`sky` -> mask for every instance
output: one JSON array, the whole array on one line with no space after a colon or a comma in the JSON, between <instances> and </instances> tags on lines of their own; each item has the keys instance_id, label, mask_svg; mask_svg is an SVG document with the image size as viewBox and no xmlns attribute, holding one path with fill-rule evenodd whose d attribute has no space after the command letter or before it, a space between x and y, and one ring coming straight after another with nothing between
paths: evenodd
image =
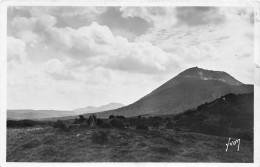
<instances>
[{"instance_id":1,"label":"sky","mask_svg":"<svg viewBox=\"0 0 260 167\"><path fill-rule=\"evenodd\" d=\"M44 109L69 110L89 106L98 106L114 102L122 103L126 105L131 104L152 91L187 68L196 66L210 70L225 71L243 83L252 84L253 80L254 19L253 8L246 7L121 7L64 7L8 7L7 40L8 81L7 98L7 109Z\"/></svg>"}]
</instances>

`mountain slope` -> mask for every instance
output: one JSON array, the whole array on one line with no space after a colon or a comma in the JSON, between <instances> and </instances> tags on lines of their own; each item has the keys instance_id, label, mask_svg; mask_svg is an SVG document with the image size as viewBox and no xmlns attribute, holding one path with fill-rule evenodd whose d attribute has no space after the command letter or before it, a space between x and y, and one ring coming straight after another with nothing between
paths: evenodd
<instances>
[{"instance_id":1,"label":"mountain slope","mask_svg":"<svg viewBox=\"0 0 260 167\"><path fill-rule=\"evenodd\" d=\"M175 117L177 127L179 125L184 126L196 132L205 133L209 134L233 137L242 138L250 140L253 138L254 116L254 99L253 92L249 94L241 94L237 95L233 94L228 94L209 103L204 104L199 106L196 110L189 110L176 116Z\"/></svg>"},{"instance_id":2,"label":"mountain slope","mask_svg":"<svg viewBox=\"0 0 260 167\"><path fill-rule=\"evenodd\" d=\"M185 70L181 73L167 82L139 100L134 103L119 109L98 113L97 115L101 117L107 117L112 114L117 115L131 116L144 115L153 115L176 114L192 108L195 108L199 105L213 100L223 95L230 93L240 94L253 92L253 85L247 85L240 82L233 77L228 74L224 72L207 70L196 67Z\"/></svg>"}]
</instances>

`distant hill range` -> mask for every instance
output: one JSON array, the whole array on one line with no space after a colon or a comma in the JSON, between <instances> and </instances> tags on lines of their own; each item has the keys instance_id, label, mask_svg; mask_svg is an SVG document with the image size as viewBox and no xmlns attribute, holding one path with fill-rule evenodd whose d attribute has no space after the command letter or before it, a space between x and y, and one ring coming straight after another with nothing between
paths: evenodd
<instances>
[{"instance_id":1,"label":"distant hill range","mask_svg":"<svg viewBox=\"0 0 260 167\"><path fill-rule=\"evenodd\" d=\"M30 110L26 109L22 110L8 110L7 113L7 118L10 119L15 119L19 120L24 119L44 119L60 117L77 116L83 114L90 113L94 113L109 110L116 109L124 106L123 104L117 103L108 103L110 104L99 106L101 107L88 106L88 107L76 109L72 111L66 111L48 110Z\"/></svg>"},{"instance_id":2,"label":"distant hill range","mask_svg":"<svg viewBox=\"0 0 260 167\"><path fill-rule=\"evenodd\" d=\"M116 109L123 107L124 107L124 105L120 103L108 103L110 104L99 106L101 107L96 107L90 106L83 108L75 109L74 112L76 115L88 113L94 113L104 111Z\"/></svg>"},{"instance_id":3,"label":"distant hill range","mask_svg":"<svg viewBox=\"0 0 260 167\"><path fill-rule=\"evenodd\" d=\"M195 108L203 103L212 101L222 96L231 93L238 94L253 93L253 85L244 84L225 72L219 71L215 71L202 69L197 67L193 67L186 70L182 72L159 87L147 95L138 100L132 104L122 107L115 109L106 109L107 111L99 112L101 111L97 109L92 107L83 108L75 110L69 117L65 116L61 116L60 118L51 118L54 119L68 119L75 118L75 113L92 113L91 109L93 109L97 116L103 118L107 118L111 115L122 115L128 117L142 115L160 115L177 114L185 111L189 109ZM83 115L87 116L90 114L85 114Z\"/></svg>"}]
</instances>

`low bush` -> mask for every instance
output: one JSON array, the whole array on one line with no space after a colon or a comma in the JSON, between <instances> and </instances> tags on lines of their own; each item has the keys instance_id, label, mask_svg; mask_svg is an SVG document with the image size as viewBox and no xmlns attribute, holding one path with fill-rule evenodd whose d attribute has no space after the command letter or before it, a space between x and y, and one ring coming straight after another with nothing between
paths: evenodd
<instances>
[{"instance_id":1,"label":"low bush","mask_svg":"<svg viewBox=\"0 0 260 167\"><path fill-rule=\"evenodd\" d=\"M81 120L83 122L85 119L86 118L82 115L79 115L79 120Z\"/></svg>"},{"instance_id":2,"label":"low bush","mask_svg":"<svg viewBox=\"0 0 260 167\"><path fill-rule=\"evenodd\" d=\"M114 127L120 129L124 129L124 122L121 120L115 118L111 120L110 119L110 124Z\"/></svg>"},{"instance_id":3,"label":"low bush","mask_svg":"<svg viewBox=\"0 0 260 167\"><path fill-rule=\"evenodd\" d=\"M82 123L78 126L81 128L88 128L89 126L89 125L86 121Z\"/></svg>"},{"instance_id":4,"label":"low bush","mask_svg":"<svg viewBox=\"0 0 260 167\"><path fill-rule=\"evenodd\" d=\"M109 122L105 122L105 120L101 125L100 127L103 128L111 128L112 127L110 123Z\"/></svg>"},{"instance_id":5,"label":"low bush","mask_svg":"<svg viewBox=\"0 0 260 167\"><path fill-rule=\"evenodd\" d=\"M148 130L148 126L147 126L143 124L140 124L136 126L136 129L143 130Z\"/></svg>"},{"instance_id":6,"label":"low bush","mask_svg":"<svg viewBox=\"0 0 260 167\"><path fill-rule=\"evenodd\" d=\"M172 120L170 117L166 117L165 119L164 117L164 122L168 122Z\"/></svg>"},{"instance_id":7,"label":"low bush","mask_svg":"<svg viewBox=\"0 0 260 167\"><path fill-rule=\"evenodd\" d=\"M110 119L112 119L116 117L114 115L110 115L109 118Z\"/></svg>"},{"instance_id":8,"label":"low bush","mask_svg":"<svg viewBox=\"0 0 260 167\"><path fill-rule=\"evenodd\" d=\"M140 115L136 117L138 118L136 119L140 119L144 118Z\"/></svg>"},{"instance_id":9,"label":"low bush","mask_svg":"<svg viewBox=\"0 0 260 167\"><path fill-rule=\"evenodd\" d=\"M165 126L166 129L172 129L174 126L174 124L170 121L168 121Z\"/></svg>"},{"instance_id":10,"label":"low bush","mask_svg":"<svg viewBox=\"0 0 260 167\"><path fill-rule=\"evenodd\" d=\"M94 131L91 136L91 139L92 143L101 144L107 143L108 139L108 135L107 132L106 132L102 130L98 131Z\"/></svg>"},{"instance_id":11,"label":"low bush","mask_svg":"<svg viewBox=\"0 0 260 167\"><path fill-rule=\"evenodd\" d=\"M162 121L164 119L162 117L158 116L155 116L153 117L150 118L157 121Z\"/></svg>"},{"instance_id":12,"label":"low bush","mask_svg":"<svg viewBox=\"0 0 260 167\"><path fill-rule=\"evenodd\" d=\"M182 117L183 119L184 114L183 113L179 113L181 114L176 114L178 115L174 116L174 120L176 121L181 119Z\"/></svg>"},{"instance_id":13,"label":"low bush","mask_svg":"<svg viewBox=\"0 0 260 167\"><path fill-rule=\"evenodd\" d=\"M99 118L97 118L96 125L100 127L102 126L103 122L103 120Z\"/></svg>"},{"instance_id":14,"label":"low bush","mask_svg":"<svg viewBox=\"0 0 260 167\"><path fill-rule=\"evenodd\" d=\"M68 131L69 129L67 125L62 121L61 120L57 120L53 125L53 128L56 128L64 131Z\"/></svg>"},{"instance_id":15,"label":"low bush","mask_svg":"<svg viewBox=\"0 0 260 167\"><path fill-rule=\"evenodd\" d=\"M37 122L36 121L28 120L7 120L7 126L8 128L17 127L31 127L41 124Z\"/></svg>"},{"instance_id":16,"label":"low bush","mask_svg":"<svg viewBox=\"0 0 260 167\"><path fill-rule=\"evenodd\" d=\"M158 128L160 125L160 123L158 122L154 122L152 125L153 128Z\"/></svg>"},{"instance_id":17,"label":"low bush","mask_svg":"<svg viewBox=\"0 0 260 167\"><path fill-rule=\"evenodd\" d=\"M115 118L122 120L123 120L127 119L125 117L120 115L116 115Z\"/></svg>"},{"instance_id":18,"label":"low bush","mask_svg":"<svg viewBox=\"0 0 260 167\"><path fill-rule=\"evenodd\" d=\"M130 123L125 123L125 126L128 130L131 126Z\"/></svg>"},{"instance_id":19,"label":"low bush","mask_svg":"<svg viewBox=\"0 0 260 167\"><path fill-rule=\"evenodd\" d=\"M83 115L79 115L79 119L75 118L73 124L81 124L85 122L87 122L87 120Z\"/></svg>"},{"instance_id":20,"label":"low bush","mask_svg":"<svg viewBox=\"0 0 260 167\"><path fill-rule=\"evenodd\" d=\"M88 125L91 127L92 127L96 126L97 120L97 118L95 114L91 114L87 120Z\"/></svg>"}]
</instances>

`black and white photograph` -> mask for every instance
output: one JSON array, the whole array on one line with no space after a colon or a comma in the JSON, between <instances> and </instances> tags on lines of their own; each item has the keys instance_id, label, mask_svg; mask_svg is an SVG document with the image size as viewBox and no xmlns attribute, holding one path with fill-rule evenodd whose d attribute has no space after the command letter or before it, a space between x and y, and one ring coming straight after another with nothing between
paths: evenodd
<instances>
[{"instance_id":1,"label":"black and white photograph","mask_svg":"<svg viewBox=\"0 0 260 167\"><path fill-rule=\"evenodd\" d=\"M203 5L164 6L122 5L77 5L65 6L56 4L55 6L31 6L15 5L7 6L6 15L6 26L6 76L6 115L6 162L78 162L166 162L191 163L195 162L212 163L255 163L255 118L256 112L254 91L259 84L255 86L256 74L260 64L255 62L256 38L255 24L260 21L254 6L250 5L225 6Z\"/></svg>"}]
</instances>

